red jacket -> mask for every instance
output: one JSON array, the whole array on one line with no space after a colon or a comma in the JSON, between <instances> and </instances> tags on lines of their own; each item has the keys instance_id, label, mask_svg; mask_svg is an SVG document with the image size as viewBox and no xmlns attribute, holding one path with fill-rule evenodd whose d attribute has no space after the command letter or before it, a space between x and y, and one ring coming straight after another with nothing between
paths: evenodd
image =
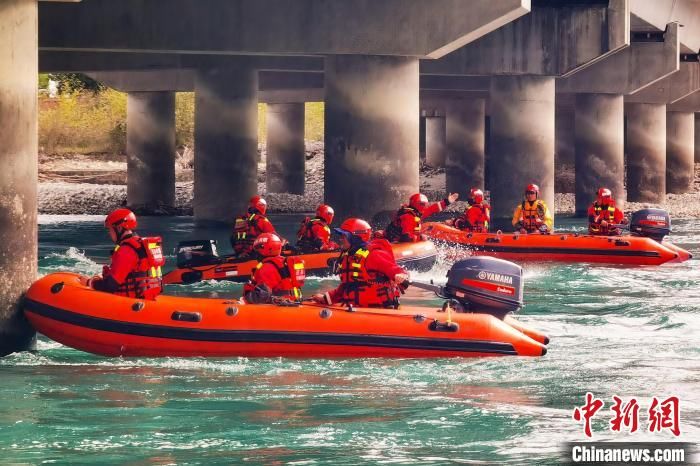
<instances>
[{"instance_id":1,"label":"red jacket","mask_svg":"<svg viewBox=\"0 0 700 466\"><path fill-rule=\"evenodd\" d=\"M482 232L488 232L490 217L490 206L485 203L471 205L468 209L466 209L463 215L455 220L454 225L457 229L481 233Z\"/></svg>"},{"instance_id":2,"label":"red jacket","mask_svg":"<svg viewBox=\"0 0 700 466\"><path fill-rule=\"evenodd\" d=\"M407 272L396 263L390 243L383 239L376 239L363 246L343 252L339 260L339 272L341 283L336 289L325 294L325 300L327 304L343 303L363 307L372 307L397 308L399 303L400 289L394 282L396 275Z\"/></svg>"},{"instance_id":3,"label":"red jacket","mask_svg":"<svg viewBox=\"0 0 700 466\"><path fill-rule=\"evenodd\" d=\"M274 296L297 300L301 299L301 287L303 283L304 274L303 261L298 261L297 264L301 264L300 271L296 270L289 271L290 263L282 256L264 258L258 265L249 282L244 285L244 297L247 302L252 303L271 302L271 297ZM261 298L260 294L255 295L257 287L266 287L269 295ZM295 264L291 262L291 268L294 269Z\"/></svg>"},{"instance_id":4,"label":"red jacket","mask_svg":"<svg viewBox=\"0 0 700 466\"><path fill-rule=\"evenodd\" d=\"M624 218L624 213L613 204L609 205L599 205L596 201L588 208L589 228L589 233L595 235L615 235L620 234L619 228L610 227L610 224L619 224L623 222ZM602 221L605 221L609 224L605 227L601 226Z\"/></svg>"},{"instance_id":5,"label":"red jacket","mask_svg":"<svg viewBox=\"0 0 700 466\"><path fill-rule=\"evenodd\" d=\"M338 244L330 240L331 232L330 228L325 221L319 218L310 218L306 217L302 223L302 225L297 234L298 241L296 246L303 251L318 251L335 250L339 248Z\"/></svg>"},{"instance_id":6,"label":"red jacket","mask_svg":"<svg viewBox=\"0 0 700 466\"><path fill-rule=\"evenodd\" d=\"M124 283L131 272L136 271L139 260L139 258L135 249L131 247L122 247L122 243L114 248L111 258L111 264L103 267L103 278L106 279L110 277L113 278L116 283L120 285Z\"/></svg>"},{"instance_id":7,"label":"red jacket","mask_svg":"<svg viewBox=\"0 0 700 466\"><path fill-rule=\"evenodd\" d=\"M93 282L93 288L98 290L135 298L154 299L162 290L162 282L161 267L164 263L160 245L155 246L159 260L154 260L152 252L147 250L149 243L160 243L160 238L143 238L133 235L122 239L112 252L111 265L103 267L102 279Z\"/></svg>"},{"instance_id":8,"label":"red jacket","mask_svg":"<svg viewBox=\"0 0 700 466\"><path fill-rule=\"evenodd\" d=\"M416 242L422 239L421 235L422 219L428 217L445 209L450 202L445 199L438 202L432 203L421 212L411 207L404 205L397 212L393 220L385 230L385 235L388 240L394 242Z\"/></svg>"},{"instance_id":9,"label":"red jacket","mask_svg":"<svg viewBox=\"0 0 700 466\"><path fill-rule=\"evenodd\" d=\"M253 214L249 213L244 216L237 217L234 226L234 230L231 239L231 245L236 255L244 256L252 254L252 247L255 240L261 233L276 233L274 227L266 216L259 214Z\"/></svg>"}]
</instances>

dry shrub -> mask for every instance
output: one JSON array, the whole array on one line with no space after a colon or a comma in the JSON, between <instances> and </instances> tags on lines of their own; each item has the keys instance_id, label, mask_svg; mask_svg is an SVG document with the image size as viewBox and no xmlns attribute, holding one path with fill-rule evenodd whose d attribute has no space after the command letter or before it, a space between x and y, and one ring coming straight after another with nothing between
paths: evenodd
<instances>
[{"instance_id":1,"label":"dry shrub","mask_svg":"<svg viewBox=\"0 0 700 466\"><path fill-rule=\"evenodd\" d=\"M194 116L195 100L193 92L182 92L176 94L176 106L175 111L176 117L176 144L178 147L178 154L183 151L185 147L192 148L194 141Z\"/></svg>"},{"instance_id":2,"label":"dry shrub","mask_svg":"<svg viewBox=\"0 0 700 466\"><path fill-rule=\"evenodd\" d=\"M52 99L44 95L39 96L40 109L39 118L39 142L42 152L48 154L83 153L111 153L122 154L126 152L126 109L127 95L112 89L106 89L98 93L88 92L77 92ZM194 93L176 93L176 142L178 149L178 164L184 168L191 167L194 148L194 124L195 100ZM306 119L305 138L310 141L323 141L324 107L322 102L305 103ZM261 103L258 107L259 142L266 142L266 105Z\"/></svg>"},{"instance_id":3,"label":"dry shrub","mask_svg":"<svg viewBox=\"0 0 700 466\"><path fill-rule=\"evenodd\" d=\"M43 152L59 154L77 152L85 153L102 152L124 153L126 144L126 94L109 89L99 93L81 92L62 95L56 99L40 96L39 130L39 143Z\"/></svg>"},{"instance_id":4,"label":"dry shrub","mask_svg":"<svg viewBox=\"0 0 700 466\"><path fill-rule=\"evenodd\" d=\"M179 146L176 152L176 167L179 169L194 169L194 152L192 147L185 145L181 145L183 146Z\"/></svg>"},{"instance_id":5,"label":"dry shrub","mask_svg":"<svg viewBox=\"0 0 700 466\"><path fill-rule=\"evenodd\" d=\"M305 139L309 141L324 141L324 102L307 102L305 105Z\"/></svg>"},{"instance_id":6,"label":"dry shrub","mask_svg":"<svg viewBox=\"0 0 700 466\"><path fill-rule=\"evenodd\" d=\"M267 115L267 104L263 103L258 103L258 143L266 143L267 135L267 127L266 123Z\"/></svg>"}]
</instances>

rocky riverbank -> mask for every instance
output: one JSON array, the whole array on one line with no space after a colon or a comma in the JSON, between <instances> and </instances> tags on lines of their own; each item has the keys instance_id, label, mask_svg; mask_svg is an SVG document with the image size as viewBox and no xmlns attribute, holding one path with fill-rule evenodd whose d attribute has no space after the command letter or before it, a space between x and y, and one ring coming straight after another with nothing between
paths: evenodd
<instances>
[{"instance_id":1,"label":"rocky riverbank","mask_svg":"<svg viewBox=\"0 0 700 466\"><path fill-rule=\"evenodd\" d=\"M124 157L75 155L61 158L40 157L39 214L107 214L111 209L126 204L126 163ZM261 157L258 169L258 190L266 196L271 212L311 212L323 200L323 142L307 142L306 161L306 192L304 196L290 194L266 193L265 180L265 147L260 147ZM627 203L626 210L631 211L649 207L666 208L674 218L700 217L700 164L696 164L696 176L693 192L681 195L669 194L663 204ZM193 174L187 163L180 163L177 170L176 203L175 209L170 213L180 215L192 215ZM444 198L445 182L444 170L421 166L420 189L432 199ZM574 193L557 193L555 199L555 213L560 214L573 214L574 206ZM570 168L566 167L559 173L557 186L570 186L573 173ZM465 203L459 201L448 210L459 211L464 209Z\"/></svg>"}]
</instances>

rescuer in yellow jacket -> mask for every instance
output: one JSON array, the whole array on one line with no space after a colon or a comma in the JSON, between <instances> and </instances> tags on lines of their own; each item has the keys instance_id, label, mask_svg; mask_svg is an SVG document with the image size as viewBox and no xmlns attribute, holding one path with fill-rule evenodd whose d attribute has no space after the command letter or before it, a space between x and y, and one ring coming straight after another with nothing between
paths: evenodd
<instances>
[{"instance_id":1,"label":"rescuer in yellow jacket","mask_svg":"<svg viewBox=\"0 0 700 466\"><path fill-rule=\"evenodd\" d=\"M552 232L553 228L553 218L547 206L543 200L539 199L539 187L534 184L529 184L525 191L525 199L515 210L512 221L513 226L522 233L534 233L547 234Z\"/></svg>"}]
</instances>

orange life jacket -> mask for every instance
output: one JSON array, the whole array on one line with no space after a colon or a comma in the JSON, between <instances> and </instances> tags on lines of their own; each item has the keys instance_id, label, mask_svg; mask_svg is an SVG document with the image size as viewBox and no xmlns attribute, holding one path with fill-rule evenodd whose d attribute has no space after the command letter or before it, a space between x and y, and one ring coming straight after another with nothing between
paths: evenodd
<instances>
[{"instance_id":1,"label":"orange life jacket","mask_svg":"<svg viewBox=\"0 0 700 466\"><path fill-rule=\"evenodd\" d=\"M402 206L397 212L394 218L385 230L385 236L388 241L401 241L403 235L407 234L420 235L422 222L422 215L419 211L408 206ZM400 218L405 215L409 215L413 218L409 231L405 231Z\"/></svg>"},{"instance_id":2,"label":"orange life jacket","mask_svg":"<svg viewBox=\"0 0 700 466\"><path fill-rule=\"evenodd\" d=\"M128 274L124 282L120 284L115 294L141 299L153 299L162 292L162 273L161 268L165 263L165 259L162 252L162 237L139 237L134 235L123 240L113 249L112 255L121 247L128 247L133 249L139 258L135 269Z\"/></svg>"},{"instance_id":3,"label":"orange life jacket","mask_svg":"<svg viewBox=\"0 0 700 466\"><path fill-rule=\"evenodd\" d=\"M472 204L464 213L462 217L458 218L455 222L455 227L464 230L481 233L484 232L488 232L489 225L488 218L489 218L488 213L489 206L482 203L477 204Z\"/></svg>"},{"instance_id":4,"label":"orange life jacket","mask_svg":"<svg viewBox=\"0 0 700 466\"><path fill-rule=\"evenodd\" d=\"M387 241L379 239L371 242L365 247L357 249L353 254L344 251L339 258L337 272L340 276L343 295L341 299L344 304L366 307L373 307L398 308L400 293L399 288L385 275L377 271L368 270L366 266L366 260L373 250L384 249L393 254L391 247Z\"/></svg>"},{"instance_id":5,"label":"orange life jacket","mask_svg":"<svg viewBox=\"0 0 700 466\"><path fill-rule=\"evenodd\" d=\"M297 234L297 247L305 251L311 251L320 249L323 245L318 243L323 241L315 235L313 231L313 226L316 224L320 224L328 233L330 236L330 228L321 218L315 218L305 217Z\"/></svg>"},{"instance_id":6,"label":"orange life jacket","mask_svg":"<svg viewBox=\"0 0 700 466\"><path fill-rule=\"evenodd\" d=\"M305 278L305 265L303 259L296 257L287 257L278 256L274 257L266 257L255 267L258 271L264 264L269 263L275 266L282 279L278 286L272 290L273 296L284 297L296 301L300 301L302 297L301 290L304 284ZM254 281L251 287L255 287Z\"/></svg>"},{"instance_id":7,"label":"orange life jacket","mask_svg":"<svg viewBox=\"0 0 700 466\"><path fill-rule=\"evenodd\" d=\"M595 216L601 216L602 220L610 221L614 220L615 213L617 209L614 205L609 205L604 208L596 202L594 205Z\"/></svg>"},{"instance_id":8,"label":"orange life jacket","mask_svg":"<svg viewBox=\"0 0 700 466\"><path fill-rule=\"evenodd\" d=\"M602 235L607 234L614 230L608 225L614 222L616 210L617 210L614 204L608 205L605 207L599 205L597 201L593 204L594 216L596 217L600 216L600 221L605 221L609 223L605 228L599 223L593 222L589 222L589 232L592 234L597 234Z\"/></svg>"},{"instance_id":9,"label":"orange life jacket","mask_svg":"<svg viewBox=\"0 0 700 466\"><path fill-rule=\"evenodd\" d=\"M262 233L258 227L259 217L265 218L260 214L254 213L237 217L234 224L233 233L231 237L231 244L234 250L238 255L250 253L256 238Z\"/></svg>"},{"instance_id":10,"label":"orange life jacket","mask_svg":"<svg viewBox=\"0 0 700 466\"><path fill-rule=\"evenodd\" d=\"M526 201L522 201L521 208L522 222L523 228L529 232L534 232L538 230L541 225L545 223L545 209L544 205L540 199L538 199L532 204Z\"/></svg>"}]
</instances>

